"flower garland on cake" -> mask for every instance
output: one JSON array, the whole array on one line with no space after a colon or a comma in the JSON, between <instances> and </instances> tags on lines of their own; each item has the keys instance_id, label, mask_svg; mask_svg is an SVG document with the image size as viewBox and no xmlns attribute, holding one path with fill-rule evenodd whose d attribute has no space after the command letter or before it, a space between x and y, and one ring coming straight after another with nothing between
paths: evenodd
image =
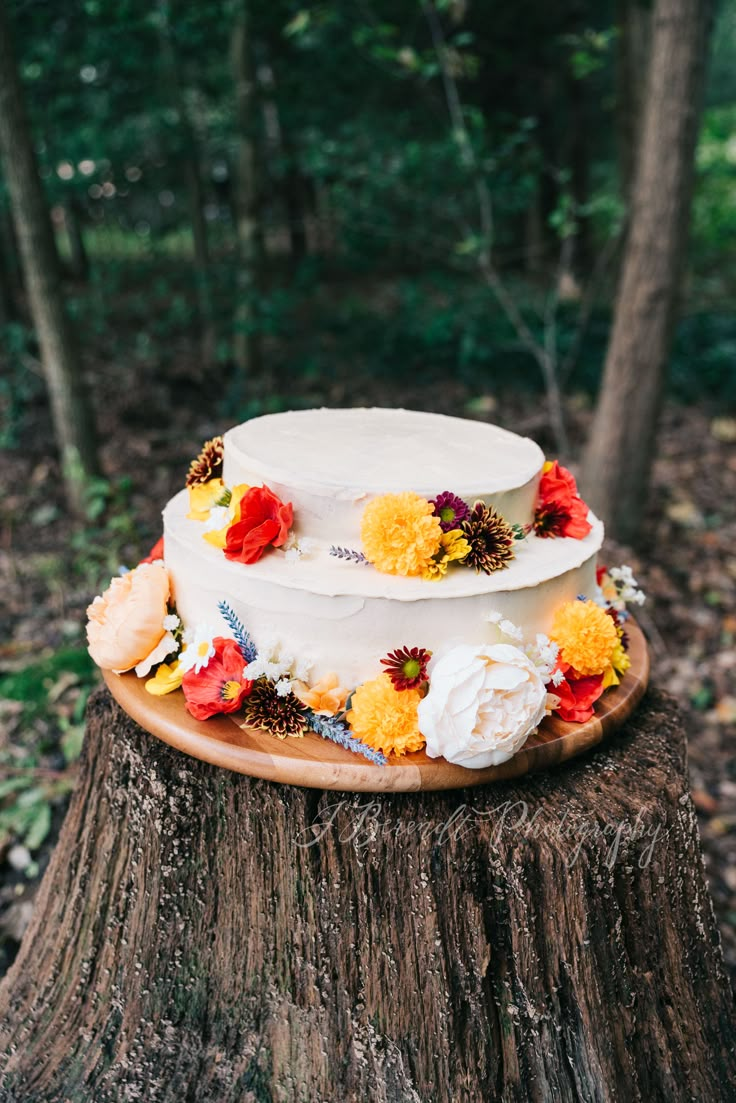
<instances>
[{"instance_id":1,"label":"flower garland on cake","mask_svg":"<svg viewBox=\"0 0 736 1103\"><path fill-rule=\"evenodd\" d=\"M283 740L312 731L379 765L417 750L472 769L502 763L517 753L545 716L554 713L566 722L585 723L605 689L618 683L630 666L626 630L627 606L645 600L629 567L598 569L596 594L562 604L555 612L549 633L526 642L520 629L492 609L485 611L479 642L452 645L435 654L423 646L398 646L378 661L375 676L350 689L331 671L310 682L308 669L277 645L257 645L230 605L224 599L218 606L228 635L205 623L184 627L173 605L161 539L133 571L123 572L88 608L87 636L90 654L98 665L119 674L134 670L154 697L181 689L188 712L197 720L230 714ZM364 551L332 547L332 556L392 574L433 580L444 576L452 565L470 567L486 575L505 568L514 557L514 545L533 531L537 537L583 539L592 529L572 474L555 462L543 467L533 524L525 528L510 525L482 500L470 504L448 490L429 501L412 492L380 495L364 508L361 530ZM308 551L307 541L295 542L291 533L294 511L266 486L226 488L222 480L222 438L212 438L190 466L187 479L191 520L205 522L204 538L233 561L252 565L273 547L296 559Z\"/></svg>"},{"instance_id":2,"label":"flower garland on cake","mask_svg":"<svg viewBox=\"0 0 736 1103\"><path fill-rule=\"evenodd\" d=\"M530 525L509 524L493 506L481 500L470 503L448 489L429 500L412 491L382 494L367 502L361 518L362 551L333 545L329 555L347 562L371 565L383 573L435 581L444 577L451 566L468 567L486 575L507 568L515 556L515 544L532 533L540 538L563 537L582 540L591 532L588 507L579 495L573 475L555 460L543 465L533 520ZM283 549L289 558L298 558L309 551L310 540L295 540L291 532L294 516L292 503L283 502L268 486L239 485L229 489L223 484L223 439L219 436L206 442L198 456L191 462L186 482L191 507L186 517L204 523L204 539L224 552L226 558L248 565L257 562L269 548Z\"/></svg>"},{"instance_id":3,"label":"flower garland on cake","mask_svg":"<svg viewBox=\"0 0 736 1103\"><path fill-rule=\"evenodd\" d=\"M487 640L450 646L436 655L420 646L398 646L379 661L384 670L349 691L332 671L310 683L306 668L276 645L259 649L229 604L221 600L218 608L231 635L223 636L206 623L185 629L170 602L170 581L163 562L148 557L132 570L112 580L107 590L89 605L87 633L90 654L99 665L118 673L135 671L151 694L159 697L181 688L189 714L202 722L216 715L239 714L245 726L260 728L281 739L312 731L378 764L424 748L426 753L472 769L502 763L517 753L545 716L554 713L567 722L581 723L592 717L595 703L607 687L618 684L630 665L626 632L627 605L644 602L630 568L598 568L596 595L565 603L556 610L549 636L539 633L532 642L524 641L522 630L493 610L485 612Z\"/></svg>"}]
</instances>

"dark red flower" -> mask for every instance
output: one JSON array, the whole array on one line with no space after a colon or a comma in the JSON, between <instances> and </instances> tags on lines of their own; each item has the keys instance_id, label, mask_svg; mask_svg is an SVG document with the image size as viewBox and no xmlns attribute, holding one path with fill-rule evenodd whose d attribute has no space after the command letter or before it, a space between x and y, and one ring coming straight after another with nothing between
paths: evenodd
<instances>
[{"instance_id":1,"label":"dark red flower","mask_svg":"<svg viewBox=\"0 0 736 1103\"><path fill-rule=\"evenodd\" d=\"M230 638L216 637L212 642L216 653L198 673L191 669L183 676L182 686L188 711L196 720L204 720L216 714L231 713L241 708L252 689L253 682L243 678L244 658L236 642Z\"/></svg>"},{"instance_id":2,"label":"dark red flower","mask_svg":"<svg viewBox=\"0 0 736 1103\"><path fill-rule=\"evenodd\" d=\"M577 678L569 676L575 673L569 669L565 678L557 687L551 681L547 687L548 692L556 695L560 700L560 704L555 711L563 721L581 723L591 718L594 712L593 705L603 693L603 674Z\"/></svg>"},{"instance_id":3,"label":"dark red flower","mask_svg":"<svg viewBox=\"0 0 736 1103\"><path fill-rule=\"evenodd\" d=\"M459 527L464 520L469 516L470 511L466 502L450 491L444 491L431 501L434 513L439 518L442 531L447 532Z\"/></svg>"},{"instance_id":4,"label":"dark red flower","mask_svg":"<svg viewBox=\"0 0 736 1103\"><path fill-rule=\"evenodd\" d=\"M293 508L291 503L284 503L266 486L249 488L241 498L235 520L227 530L224 552L227 558L247 564L251 564L259 560L268 546L278 547L286 541L293 519Z\"/></svg>"},{"instance_id":5,"label":"dark red flower","mask_svg":"<svg viewBox=\"0 0 736 1103\"><path fill-rule=\"evenodd\" d=\"M575 480L571 473L556 461L550 464L546 464L540 480L539 491L534 521L534 531L538 537L555 537L560 536L581 539L588 535L592 527L587 519L588 508L584 501L579 497Z\"/></svg>"},{"instance_id":6,"label":"dark red flower","mask_svg":"<svg viewBox=\"0 0 736 1103\"><path fill-rule=\"evenodd\" d=\"M164 553L164 538L163 534L151 549L146 557L140 560L140 563L149 563L163 559Z\"/></svg>"},{"instance_id":7,"label":"dark red flower","mask_svg":"<svg viewBox=\"0 0 736 1103\"><path fill-rule=\"evenodd\" d=\"M417 647L409 648L403 647L392 652L386 657L380 660L384 666L396 690L406 690L416 688L427 680L427 666L432 653L426 649Z\"/></svg>"}]
</instances>

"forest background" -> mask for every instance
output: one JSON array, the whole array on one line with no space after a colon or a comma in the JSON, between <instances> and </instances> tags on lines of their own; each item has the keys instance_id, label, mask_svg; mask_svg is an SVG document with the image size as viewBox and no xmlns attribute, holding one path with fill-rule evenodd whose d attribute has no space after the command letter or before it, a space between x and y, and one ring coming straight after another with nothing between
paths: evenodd
<instances>
[{"instance_id":1,"label":"forest background","mask_svg":"<svg viewBox=\"0 0 736 1103\"><path fill-rule=\"evenodd\" d=\"M121 565L135 563L160 534L160 507L179 487L201 440L260 413L319 405L404 405L495 421L536 438L547 452L575 465L590 434L626 247L653 36L652 5L645 0L479 3L472 0L356 0L305 5L294 0L124 0L112 6L99 0L13 0L6 11L48 218L80 374L91 397L99 442L73 512L67 506L39 343L5 172L0 182L0 627L0 970L15 956L74 781L86 700L96 680L83 640L84 607ZM728 961L736 976L736 447L736 1L722 0L715 8L695 165L690 242L682 261L680 305L647 509L607 556L630 563L651 597L642 615L658 682L676 695L689 716L692 782Z\"/></svg>"}]
</instances>

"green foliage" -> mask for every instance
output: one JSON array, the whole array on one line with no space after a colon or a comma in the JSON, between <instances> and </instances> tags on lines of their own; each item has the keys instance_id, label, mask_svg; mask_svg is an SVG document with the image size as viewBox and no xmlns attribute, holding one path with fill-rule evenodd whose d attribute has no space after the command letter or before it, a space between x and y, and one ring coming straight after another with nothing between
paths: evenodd
<instances>
[{"instance_id":1,"label":"green foliage","mask_svg":"<svg viewBox=\"0 0 736 1103\"><path fill-rule=\"evenodd\" d=\"M14 321L0 328L0 342L4 349L4 361L6 368L0 376L0 450L18 447L21 442L26 423L29 406L39 398L43 390L41 371L33 353L33 335L26 327Z\"/></svg>"},{"instance_id":2,"label":"green foliage","mask_svg":"<svg viewBox=\"0 0 736 1103\"><path fill-rule=\"evenodd\" d=\"M48 741L47 735L37 742L29 740L23 754L18 755L18 748L0 750L0 850L4 850L12 843L20 843L32 854L41 847L51 828L54 808L64 800L74 786L73 764L79 756L84 730L83 715L89 693L99 677L86 649L65 647L15 671L0 674L0 701L17 701L23 706L18 721L23 731L30 734L38 725L45 732L50 718L55 718L61 733L60 744L66 769L54 770L40 764ZM58 698L71 689L75 692L73 709L68 713L59 711ZM31 877L35 871L31 863L24 872Z\"/></svg>"}]
</instances>

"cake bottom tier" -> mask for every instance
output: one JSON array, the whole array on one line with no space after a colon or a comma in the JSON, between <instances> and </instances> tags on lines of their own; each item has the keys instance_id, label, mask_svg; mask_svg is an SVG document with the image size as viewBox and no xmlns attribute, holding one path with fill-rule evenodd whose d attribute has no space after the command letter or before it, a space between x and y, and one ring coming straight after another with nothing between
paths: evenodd
<instances>
[{"instance_id":1,"label":"cake bottom tier","mask_svg":"<svg viewBox=\"0 0 736 1103\"><path fill-rule=\"evenodd\" d=\"M435 652L454 643L496 642L497 630L488 618L498 615L519 627L527 640L549 630L557 606L582 594L592 596L595 586L596 554L602 542L602 525L595 520L592 532L583 540L528 538L519 544L517 556L508 569L486 576L459 569L438 582L381 575L371 567L335 560L325 548L317 548L310 556L290 562L282 551L271 550L255 565L232 562L203 539L203 524L186 519L187 497L184 492L171 501L164 512L165 562L170 574L177 610L186 627L207 624L219 635L230 635L219 609L220 602L227 602L261 649L276 648L298 660L302 676L315 680L332 671L345 687L353 687L381 672L380 659L397 647L423 647Z\"/></svg>"}]
</instances>

